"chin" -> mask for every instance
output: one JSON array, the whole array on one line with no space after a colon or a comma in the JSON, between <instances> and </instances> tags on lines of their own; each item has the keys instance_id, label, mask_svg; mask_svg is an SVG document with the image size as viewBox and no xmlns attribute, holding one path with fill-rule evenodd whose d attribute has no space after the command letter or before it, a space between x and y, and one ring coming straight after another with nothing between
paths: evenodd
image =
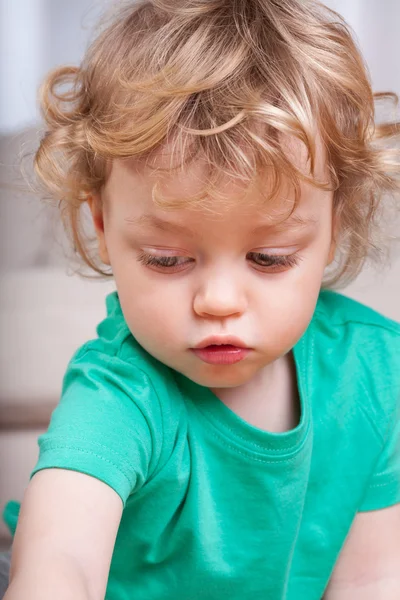
<instances>
[{"instance_id":1,"label":"chin","mask_svg":"<svg viewBox=\"0 0 400 600\"><path fill-rule=\"evenodd\" d=\"M185 374L189 379L202 386L210 388L234 388L245 384L251 380L255 375L254 370L249 371L249 369L238 369L238 365L233 365L229 366L220 366L207 369L208 372L200 372Z\"/></svg>"}]
</instances>

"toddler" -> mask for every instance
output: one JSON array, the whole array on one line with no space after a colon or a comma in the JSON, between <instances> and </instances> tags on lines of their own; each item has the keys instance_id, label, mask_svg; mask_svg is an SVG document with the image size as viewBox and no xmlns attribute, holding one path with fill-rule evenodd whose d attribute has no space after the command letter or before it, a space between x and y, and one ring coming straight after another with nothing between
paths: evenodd
<instances>
[{"instance_id":1,"label":"toddler","mask_svg":"<svg viewBox=\"0 0 400 600\"><path fill-rule=\"evenodd\" d=\"M46 130L34 160L39 179L57 202L76 251L94 271L115 279L116 291L106 298L107 317L97 327L97 336L78 349L66 369L61 398L47 432L39 438L40 455L21 506L14 539L7 600L245 600L388 600L400 597L400 325L334 290L357 276L377 238L382 198L399 198L400 157L389 143L400 130L396 122L376 124L374 96L366 67L345 21L336 13L313 0L143 0L125 3L102 28L79 67L61 67L48 76L41 94ZM94 255L83 222L84 205L93 220L97 251ZM19 506L10 504L4 516L14 530Z\"/></svg>"}]
</instances>

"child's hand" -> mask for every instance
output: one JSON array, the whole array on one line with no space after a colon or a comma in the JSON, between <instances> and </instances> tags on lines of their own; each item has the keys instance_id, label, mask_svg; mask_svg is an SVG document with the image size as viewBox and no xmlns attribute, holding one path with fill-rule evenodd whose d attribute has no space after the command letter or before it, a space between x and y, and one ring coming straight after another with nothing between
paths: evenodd
<instances>
[{"instance_id":1,"label":"child's hand","mask_svg":"<svg viewBox=\"0 0 400 600\"><path fill-rule=\"evenodd\" d=\"M96 479L77 472L60 469L47 469L36 474L29 485L23 501L14 543L11 568L11 584L4 600L20 600L25 597L34 600L99 600L104 598L111 558L122 511L122 501L110 487Z\"/></svg>"}]
</instances>

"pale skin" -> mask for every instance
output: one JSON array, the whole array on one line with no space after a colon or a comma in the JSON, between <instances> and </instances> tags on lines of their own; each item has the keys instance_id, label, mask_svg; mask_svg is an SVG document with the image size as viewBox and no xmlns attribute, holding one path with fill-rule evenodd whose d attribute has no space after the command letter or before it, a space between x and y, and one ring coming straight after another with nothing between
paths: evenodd
<instances>
[{"instance_id":1,"label":"pale skin","mask_svg":"<svg viewBox=\"0 0 400 600\"><path fill-rule=\"evenodd\" d=\"M294 214L296 221L281 224L291 196L283 195L277 204L260 214L239 201L243 190L233 181L226 182L230 197L239 199L218 216L184 209L166 211L155 206L151 197L153 179L144 166L133 161L113 162L104 190L87 198L98 237L100 259L112 267L124 316L133 334L146 350L166 364L212 390L233 411L252 424L268 431L280 432L296 427L299 417L299 405L291 349L303 334L313 314L325 268L332 261L335 251L335 221L332 208L332 194L303 185L301 200ZM98 480L72 471L49 469L34 475L24 498L13 550L12 582L5 600L23 599L98 600L104 598L110 562L122 511L121 499L113 490ZM393 600L400 597L399 565L400 561L400 506L357 514L325 594L325 600ZM238 336L252 349L248 359L234 365L208 365L199 360L189 349L208 336L226 334ZM166 190L172 195L195 191L198 172L188 171L183 180L169 180ZM272 266L265 256L282 257L280 266ZM324 163L321 157L318 164L319 174L324 173ZM290 255L290 265L281 266Z\"/></svg>"}]
</instances>

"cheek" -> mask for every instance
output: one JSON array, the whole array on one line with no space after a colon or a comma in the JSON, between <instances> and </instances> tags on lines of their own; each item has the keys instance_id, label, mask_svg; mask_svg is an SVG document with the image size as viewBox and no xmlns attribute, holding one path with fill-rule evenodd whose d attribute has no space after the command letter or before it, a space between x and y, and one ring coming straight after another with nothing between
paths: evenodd
<instances>
[{"instance_id":1,"label":"cheek","mask_svg":"<svg viewBox=\"0 0 400 600\"><path fill-rule=\"evenodd\" d=\"M188 300L186 287L178 281L173 282L166 276L146 271L136 259L133 252L129 251L120 244L118 240L114 240L114 244L110 245L110 253L114 277L118 291L121 307L127 324L133 335L145 349L157 355L166 344L173 344L185 331L188 318ZM158 351L154 352L155 347Z\"/></svg>"},{"instance_id":2,"label":"cheek","mask_svg":"<svg viewBox=\"0 0 400 600\"><path fill-rule=\"evenodd\" d=\"M285 303L281 303L280 307L275 309L274 317L270 322L270 339L274 341L274 345L288 350L293 347L302 336L309 324L312 318L315 306L315 302L302 302L299 297L295 302L286 301Z\"/></svg>"},{"instance_id":3,"label":"cheek","mask_svg":"<svg viewBox=\"0 0 400 600\"><path fill-rule=\"evenodd\" d=\"M155 346L161 348L165 343L172 344L185 327L185 323L187 319L187 307L183 299L183 291L173 285L168 285L167 281L156 282L153 278L142 278L140 272L132 273L129 278L119 277L114 271L121 306L125 319L134 337L150 352Z\"/></svg>"},{"instance_id":4,"label":"cheek","mask_svg":"<svg viewBox=\"0 0 400 600\"><path fill-rule=\"evenodd\" d=\"M264 338L268 340L277 355L292 348L302 336L307 328L312 318L319 295L322 275L321 268L316 266L314 271L309 264L304 270L300 268L288 278L276 285L276 289L269 289L264 296L265 301L260 305L258 310Z\"/></svg>"}]
</instances>

